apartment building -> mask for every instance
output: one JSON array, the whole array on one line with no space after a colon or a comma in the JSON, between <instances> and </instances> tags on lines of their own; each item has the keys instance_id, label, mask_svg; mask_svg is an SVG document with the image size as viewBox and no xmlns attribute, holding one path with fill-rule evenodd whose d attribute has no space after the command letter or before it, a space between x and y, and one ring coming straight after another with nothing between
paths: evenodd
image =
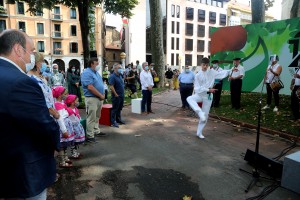
<instances>
[{"instance_id":1,"label":"apartment building","mask_svg":"<svg viewBox=\"0 0 300 200\"><path fill-rule=\"evenodd\" d=\"M59 66L59 69L66 71L69 66L74 66L82 71L83 67L83 52L80 27L78 12L76 8L71 8L61 5L56 5L52 10L44 9L40 12L38 12L33 15L26 11L28 10L29 6L25 2L19 1L14 4L5 4L4 0L0 0L0 32L6 29L18 29L27 33L33 40L35 45L36 51L43 53L45 57L45 61L49 66L56 62ZM99 6L95 8L95 27L93 30L95 37L95 51L100 59L101 60L103 56L103 39L104 34L101 34L103 29L103 13L102 8Z\"/></svg>"},{"instance_id":2,"label":"apartment building","mask_svg":"<svg viewBox=\"0 0 300 200\"><path fill-rule=\"evenodd\" d=\"M250 0L246 1L242 1L232 0L228 3L227 15L228 17L228 23L227 21L228 26L243 25L252 23L252 19L251 2ZM265 21L268 22L274 21L274 17L268 13L266 13L265 17Z\"/></svg>"}]
</instances>

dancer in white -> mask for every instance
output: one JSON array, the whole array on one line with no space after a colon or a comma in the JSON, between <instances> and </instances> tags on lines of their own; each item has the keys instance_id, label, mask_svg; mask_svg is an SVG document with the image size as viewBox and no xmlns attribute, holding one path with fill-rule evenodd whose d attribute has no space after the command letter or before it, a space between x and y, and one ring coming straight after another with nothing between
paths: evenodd
<instances>
[{"instance_id":1,"label":"dancer in white","mask_svg":"<svg viewBox=\"0 0 300 200\"><path fill-rule=\"evenodd\" d=\"M213 69L209 69L209 59L207 58L203 58L202 61L202 69L196 74L194 84L194 90L195 94L187 98L187 101L192 109L197 113L200 119L199 122L197 132L197 136L202 139L206 138L202 135L202 132L207 122L208 116L212 102L213 97L213 93L217 90L213 88L214 83L216 78L217 79L223 79L229 75L230 71L231 70L223 70L219 72ZM202 102L202 109L199 107L198 102Z\"/></svg>"}]
</instances>

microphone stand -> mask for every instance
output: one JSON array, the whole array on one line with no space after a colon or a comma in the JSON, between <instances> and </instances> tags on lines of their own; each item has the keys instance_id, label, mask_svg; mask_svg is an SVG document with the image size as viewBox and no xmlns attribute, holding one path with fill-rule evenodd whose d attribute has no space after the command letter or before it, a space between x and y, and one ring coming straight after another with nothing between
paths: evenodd
<instances>
[{"instance_id":1,"label":"microphone stand","mask_svg":"<svg viewBox=\"0 0 300 200\"><path fill-rule=\"evenodd\" d=\"M257 130L256 141L255 149L254 164L253 162L254 167L252 170L252 172L249 172L245 170L240 168L239 170L248 174L252 175L252 179L251 181L245 190L246 194L257 182L260 182L260 178L263 178L269 180L275 180L270 178L261 176L259 171L258 168L258 163L259 148L260 132L261 122L262 108L262 104L263 90L265 83L265 81L263 81L259 99L258 112Z\"/></svg>"}]
</instances>

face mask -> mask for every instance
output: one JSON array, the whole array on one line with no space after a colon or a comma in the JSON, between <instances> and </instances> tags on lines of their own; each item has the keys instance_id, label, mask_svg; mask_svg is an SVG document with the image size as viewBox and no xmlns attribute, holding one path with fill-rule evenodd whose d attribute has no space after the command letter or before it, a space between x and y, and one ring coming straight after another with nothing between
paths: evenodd
<instances>
[{"instance_id":1,"label":"face mask","mask_svg":"<svg viewBox=\"0 0 300 200\"><path fill-rule=\"evenodd\" d=\"M72 72L75 72L76 70L77 69L72 69Z\"/></svg>"},{"instance_id":2,"label":"face mask","mask_svg":"<svg viewBox=\"0 0 300 200\"><path fill-rule=\"evenodd\" d=\"M46 63L42 63L40 70L41 73L45 72L47 67Z\"/></svg>"},{"instance_id":3,"label":"face mask","mask_svg":"<svg viewBox=\"0 0 300 200\"><path fill-rule=\"evenodd\" d=\"M48 74L50 72L50 68L46 68L45 72L46 71Z\"/></svg>"},{"instance_id":4,"label":"face mask","mask_svg":"<svg viewBox=\"0 0 300 200\"><path fill-rule=\"evenodd\" d=\"M189 69L185 69L185 71L187 74L190 70Z\"/></svg>"},{"instance_id":5,"label":"face mask","mask_svg":"<svg viewBox=\"0 0 300 200\"><path fill-rule=\"evenodd\" d=\"M98 65L97 67L96 65L95 71L101 70L100 69L100 65Z\"/></svg>"},{"instance_id":6,"label":"face mask","mask_svg":"<svg viewBox=\"0 0 300 200\"><path fill-rule=\"evenodd\" d=\"M78 107L79 106L79 102L76 102L75 105L75 107Z\"/></svg>"},{"instance_id":7,"label":"face mask","mask_svg":"<svg viewBox=\"0 0 300 200\"><path fill-rule=\"evenodd\" d=\"M151 67L151 71L152 70L155 68Z\"/></svg>"},{"instance_id":8,"label":"face mask","mask_svg":"<svg viewBox=\"0 0 300 200\"><path fill-rule=\"evenodd\" d=\"M217 64L213 64L213 68L217 68Z\"/></svg>"},{"instance_id":9,"label":"face mask","mask_svg":"<svg viewBox=\"0 0 300 200\"><path fill-rule=\"evenodd\" d=\"M26 73L34 68L35 64L35 56L32 54L30 54L30 57L31 63L26 63L25 65L26 69Z\"/></svg>"},{"instance_id":10,"label":"face mask","mask_svg":"<svg viewBox=\"0 0 300 200\"><path fill-rule=\"evenodd\" d=\"M53 69L53 72L56 73L58 72L58 69Z\"/></svg>"},{"instance_id":11,"label":"face mask","mask_svg":"<svg viewBox=\"0 0 300 200\"><path fill-rule=\"evenodd\" d=\"M149 67L147 66L145 66L145 70L148 71L149 69Z\"/></svg>"},{"instance_id":12,"label":"face mask","mask_svg":"<svg viewBox=\"0 0 300 200\"><path fill-rule=\"evenodd\" d=\"M136 69L131 70L135 72L136 72Z\"/></svg>"},{"instance_id":13,"label":"face mask","mask_svg":"<svg viewBox=\"0 0 300 200\"><path fill-rule=\"evenodd\" d=\"M123 69L119 68L118 71L119 74L123 74Z\"/></svg>"}]
</instances>

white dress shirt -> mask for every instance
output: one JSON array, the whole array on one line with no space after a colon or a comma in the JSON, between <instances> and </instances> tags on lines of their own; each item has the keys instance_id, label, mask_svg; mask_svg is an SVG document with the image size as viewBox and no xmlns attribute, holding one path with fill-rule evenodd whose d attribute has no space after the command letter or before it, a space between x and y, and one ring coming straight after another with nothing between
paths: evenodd
<instances>
[{"instance_id":1,"label":"white dress shirt","mask_svg":"<svg viewBox=\"0 0 300 200\"><path fill-rule=\"evenodd\" d=\"M235 67L234 66L231 70L231 77L234 78L235 78L241 75L244 76L240 79L243 79L245 75L244 71L244 67L240 65L239 64L237 68ZM235 69L237 69L237 71L232 71Z\"/></svg>"},{"instance_id":2,"label":"white dress shirt","mask_svg":"<svg viewBox=\"0 0 300 200\"><path fill-rule=\"evenodd\" d=\"M153 79L150 71L147 71L143 70L140 75L140 81L142 86L142 90L147 90L147 87L150 86L154 86Z\"/></svg>"}]
</instances>

